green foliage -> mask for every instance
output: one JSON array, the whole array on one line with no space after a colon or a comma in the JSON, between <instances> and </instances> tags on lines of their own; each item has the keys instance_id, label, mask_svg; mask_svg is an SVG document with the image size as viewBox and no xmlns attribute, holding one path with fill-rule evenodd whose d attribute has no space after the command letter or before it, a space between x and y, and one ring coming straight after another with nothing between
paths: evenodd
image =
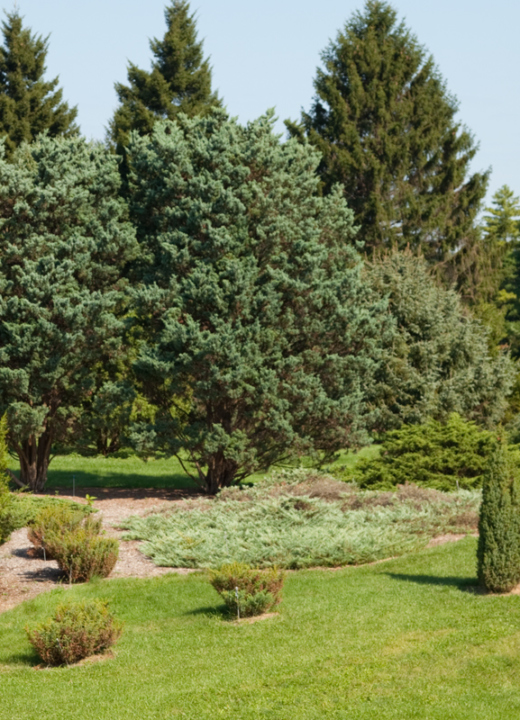
<instances>
[{"instance_id":1,"label":"green foliage","mask_svg":"<svg viewBox=\"0 0 520 720\"><path fill-rule=\"evenodd\" d=\"M31 628L26 626L26 632L29 640L43 661L49 666L69 665L92 655L102 652L115 644L122 634L123 624L115 619L108 609L108 603L100 600L95 600L87 602L67 603L58 606L53 618Z\"/></svg>"},{"instance_id":2,"label":"green foliage","mask_svg":"<svg viewBox=\"0 0 520 720\"><path fill-rule=\"evenodd\" d=\"M477 555L477 572L479 580L488 591L501 593L511 591L520 581L520 488L517 468L504 443L499 442L490 458L484 475L482 500L479 523L479 539Z\"/></svg>"},{"instance_id":3,"label":"green foliage","mask_svg":"<svg viewBox=\"0 0 520 720\"><path fill-rule=\"evenodd\" d=\"M488 331L463 308L460 298L454 290L446 290L436 283L424 259L408 250L376 255L365 267L366 280L378 296L388 297L388 310L396 325L398 336L390 338L386 350L385 361L379 369L374 387L374 401L382 410L376 427L380 432L399 427L403 423L423 423L430 417L444 421L453 412L491 427L503 418L517 371L516 366L505 351L494 355L489 350Z\"/></svg>"},{"instance_id":4,"label":"green foliage","mask_svg":"<svg viewBox=\"0 0 520 720\"><path fill-rule=\"evenodd\" d=\"M243 127L218 109L208 117L157 123L150 138L134 137L130 147L133 169L130 203L141 251L133 270L135 280L145 284L138 294L138 311L146 343L135 367L147 398L159 408L154 428L144 427L142 433L154 431L157 448L190 460L193 478L213 493L282 458L320 452L329 457L338 449L361 442L371 415L366 390L378 365L380 337L390 330L382 299L373 300L361 276L362 262L349 240L354 237L351 214L337 190L324 199L317 194L317 152L292 140L283 145L273 131L272 114Z\"/></svg>"},{"instance_id":5,"label":"green foliage","mask_svg":"<svg viewBox=\"0 0 520 720\"><path fill-rule=\"evenodd\" d=\"M318 70L315 82L316 98L309 113L303 113L301 126L289 122L288 127L293 135L307 138L324 154L319 168L326 193L339 182L361 228L359 235L368 250L387 245L420 247L427 259L452 265L462 257L461 247L471 247L477 239L474 223L487 187L488 173L468 175L477 146L469 132L457 122L458 103L450 94L432 58L402 22L398 23L396 11L386 2L367 0L363 12L356 12L322 55L324 68Z\"/></svg>"},{"instance_id":6,"label":"green foliage","mask_svg":"<svg viewBox=\"0 0 520 720\"><path fill-rule=\"evenodd\" d=\"M383 443L380 457L367 461L362 459L349 476L363 488L392 488L400 484L411 483L444 491L452 491L456 489L471 489L480 487L488 456L494 446L494 437L491 432L480 429L475 423L465 421L454 412L444 424L439 421L431 420L422 425L406 426L388 433Z\"/></svg>"},{"instance_id":7,"label":"green foliage","mask_svg":"<svg viewBox=\"0 0 520 720\"><path fill-rule=\"evenodd\" d=\"M50 137L76 135L79 129L74 122L78 109L68 107L67 103L62 101L62 90L57 88L58 78L46 82L43 77L46 70L45 61L48 49L48 39L33 35L29 29L23 27L22 18L16 10L7 14L7 20L2 23L3 47L0 48L0 135L5 138L6 157L11 158L15 149L25 142L32 142L41 133L46 131Z\"/></svg>"},{"instance_id":8,"label":"green foliage","mask_svg":"<svg viewBox=\"0 0 520 720\"><path fill-rule=\"evenodd\" d=\"M291 569L318 566L336 566L369 562L410 551L426 544L431 537L448 532L464 532L476 528L480 494L463 491L450 495L409 486L392 493L365 492L326 476L317 476L307 471L280 474L247 489L231 488L222 491L216 499L199 501L169 514L162 513L141 518L135 517L126 521L127 538L145 540L142 551L161 566L214 568L232 562L246 563L254 567L276 566Z\"/></svg>"},{"instance_id":9,"label":"green foliage","mask_svg":"<svg viewBox=\"0 0 520 720\"><path fill-rule=\"evenodd\" d=\"M55 541L56 536L62 536L80 527L89 513L88 507L61 503L55 503L42 508L33 520L29 522L28 539L37 549L44 548L48 558L53 557L48 543ZM93 520L87 517L85 523L92 532L99 533L101 529L101 520Z\"/></svg>"},{"instance_id":10,"label":"green foliage","mask_svg":"<svg viewBox=\"0 0 520 720\"><path fill-rule=\"evenodd\" d=\"M252 568L247 564L236 562L224 565L219 569L210 571L210 583L220 595L231 612L237 613L242 617L248 617L261 614L268 611L280 603L281 599L281 593L286 573L274 567L262 570Z\"/></svg>"},{"instance_id":11,"label":"green foliage","mask_svg":"<svg viewBox=\"0 0 520 720\"><path fill-rule=\"evenodd\" d=\"M220 106L220 101L211 88L211 70L208 60L203 57L202 43L197 40L195 17L190 12L189 3L183 0L174 0L164 9L167 29L163 40L153 39L150 44L154 59L151 72L140 69L131 62L128 67L128 85L116 83L115 88L120 103L109 126L109 139L119 154L124 155L123 172L127 173L126 151L131 131L136 131L141 135L149 134L157 120L174 119L181 112L191 116L207 113L212 107Z\"/></svg>"},{"instance_id":12,"label":"green foliage","mask_svg":"<svg viewBox=\"0 0 520 720\"><path fill-rule=\"evenodd\" d=\"M15 521L13 516L11 495L9 491L8 464L8 455L7 436L8 432L7 417L5 414L0 418L0 545L9 539L11 533L15 528Z\"/></svg>"},{"instance_id":13,"label":"green foliage","mask_svg":"<svg viewBox=\"0 0 520 720\"><path fill-rule=\"evenodd\" d=\"M50 556L56 560L60 569L66 576L70 583L79 582L87 582L95 577L105 578L111 573L117 561L119 549L119 544L116 539L103 537L99 533L100 525L88 518L83 524L74 528L65 530L60 529L51 535L45 537L45 547L48 551Z\"/></svg>"},{"instance_id":14,"label":"green foliage","mask_svg":"<svg viewBox=\"0 0 520 720\"><path fill-rule=\"evenodd\" d=\"M119 196L120 180L117 160L102 147L79 139L54 139L42 137L30 146L21 146L10 164L0 159L0 224L4 244L0 264L0 407L8 412L11 448L18 454L20 462L20 481L34 491L41 491L45 485L52 444L69 439L76 429L82 401L91 391L93 369L96 364L117 356L125 348L123 343L125 296L121 276L122 268L136 251L134 231L126 219L126 206Z\"/></svg>"}]
</instances>

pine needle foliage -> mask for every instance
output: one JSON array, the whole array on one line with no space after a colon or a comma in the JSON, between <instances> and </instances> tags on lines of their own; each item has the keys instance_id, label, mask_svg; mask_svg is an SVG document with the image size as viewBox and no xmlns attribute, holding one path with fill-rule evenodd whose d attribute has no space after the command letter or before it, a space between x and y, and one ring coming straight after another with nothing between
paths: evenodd
<instances>
[{"instance_id":1,"label":"pine needle foliage","mask_svg":"<svg viewBox=\"0 0 520 720\"><path fill-rule=\"evenodd\" d=\"M449 92L432 58L405 25L399 22L393 6L379 0L368 0L363 10L356 12L322 54L323 68L319 69L315 80L316 99L309 112L302 115L301 124L287 123L292 135L308 138L323 154L319 169L326 194L338 182L342 185L348 205L354 211L356 223L361 226L359 236L369 251L387 245L420 247L429 260L446 261L452 252L469 243L475 235L474 222L486 190L488 173L467 174L477 147L470 133L456 120L457 102Z\"/></svg>"},{"instance_id":2,"label":"pine needle foliage","mask_svg":"<svg viewBox=\"0 0 520 720\"><path fill-rule=\"evenodd\" d=\"M0 256L0 408L8 413L10 446L20 459L20 484L39 493L45 485L53 444L73 433L83 399L91 392L91 374L95 365L122 352L125 299L121 277L123 267L136 251L134 230L126 219L126 205L119 196L120 180L117 159L100 145L91 144L79 138L53 138L42 136L31 145L21 146L10 163L0 159L0 226L2 233L2 252Z\"/></svg>"},{"instance_id":3,"label":"pine needle foliage","mask_svg":"<svg viewBox=\"0 0 520 720\"><path fill-rule=\"evenodd\" d=\"M388 433L383 443L380 457L370 460L360 460L350 476L361 488L389 489L400 484L411 483L444 491L452 491L458 489L471 489L480 487L489 454L494 446L494 436L490 431L481 430L474 422L467 422L454 412L445 423L433 419L422 425L406 426Z\"/></svg>"},{"instance_id":4,"label":"pine needle foliage","mask_svg":"<svg viewBox=\"0 0 520 720\"><path fill-rule=\"evenodd\" d=\"M157 120L173 119L181 112L191 116L207 113L211 108L220 105L220 101L211 88L211 70L208 59L204 58L202 41L198 41L194 14L190 14L190 4L183 0L174 0L165 9L166 32L162 40L153 39L150 44L154 59L150 73L130 63L128 69L128 85L116 83L116 92L120 104L109 126L109 140L119 154L125 155L131 131L136 131L141 135L149 134Z\"/></svg>"},{"instance_id":5,"label":"pine needle foliage","mask_svg":"<svg viewBox=\"0 0 520 720\"><path fill-rule=\"evenodd\" d=\"M374 401L382 410L376 427L380 433L405 424L425 423L430 417L445 422L451 413L456 412L463 417L489 427L502 420L515 379L517 370L508 353L502 350L494 353L489 348L489 331L463 307L460 297L453 289L447 290L439 285L424 258L408 250L376 253L366 265L365 274L368 283L379 296L388 298L388 312L396 323L397 333L386 348L386 359L380 368L374 388Z\"/></svg>"},{"instance_id":6,"label":"pine needle foliage","mask_svg":"<svg viewBox=\"0 0 520 720\"><path fill-rule=\"evenodd\" d=\"M156 448L176 454L196 480L211 494L282 458L320 452L327 456L362 440L371 417L366 390L379 363L380 336L392 329L384 313L385 300L372 298L362 279L362 262L351 241L354 237L353 218L338 190L325 198L318 196L315 170L320 158L314 150L293 140L283 144L273 131L272 113L244 127L218 109L208 116L191 119L181 114L176 122L158 122L150 138L134 136L130 148L132 167L130 205L141 250L132 275L142 286L138 293L138 312L146 344L134 368L150 402L159 407L154 428Z\"/></svg>"},{"instance_id":7,"label":"pine needle foliage","mask_svg":"<svg viewBox=\"0 0 520 720\"><path fill-rule=\"evenodd\" d=\"M79 132L75 121L77 114L77 108L71 108L62 100L63 91L57 88L59 79L45 80L44 76L46 71L45 62L48 49L48 38L33 35L29 29L23 27L22 17L15 11L8 14L2 25L3 45L0 49L0 136L5 138L6 157L11 158L15 149L25 142L31 142L41 133L46 131L50 137L75 135Z\"/></svg>"},{"instance_id":8,"label":"pine needle foliage","mask_svg":"<svg viewBox=\"0 0 520 720\"><path fill-rule=\"evenodd\" d=\"M508 592L520 583L520 488L517 468L514 465L504 442L499 442L491 456L484 475L483 492L479 524L479 539L477 555L477 571L479 580L488 591L499 593Z\"/></svg>"}]
</instances>

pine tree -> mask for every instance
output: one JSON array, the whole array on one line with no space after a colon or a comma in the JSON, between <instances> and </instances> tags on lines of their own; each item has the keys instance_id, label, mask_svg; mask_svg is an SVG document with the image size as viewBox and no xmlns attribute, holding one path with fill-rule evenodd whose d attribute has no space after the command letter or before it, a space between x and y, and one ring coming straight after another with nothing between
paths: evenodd
<instances>
[{"instance_id":1,"label":"pine tree","mask_svg":"<svg viewBox=\"0 0 520 720\"><path fill-rule=\"evenodd\" d=\"M124 324L120 317L125 312L125 298L121 281L122 269L136 251L134 230L126 220L127 208L120 196L120 178L117 159L100 145L90 144L80 138L51 138L43 135L30 145L21 145L10 162L0 159L0 225L2 229L2 244L0 256L0 410L8 414L10 446L18 455L20 463L20 484L38 493L44 488L52 447L73 433L82 408L82 401L91 395L95 365L114 361L122 351Z\"/></svg>"},{"instance_id":2,"label":"pine tree","mask_svg":"<svg viewBox=\"0 0 520 720\"><path fill-rule=\"evenodd\" d=\"M167 29L163 40L153 39L150 44L154 59L151 72L143 71L130 62L128 69L129 85L117 83L115 87L120 104L109 127L109 139L119 154L124 154L132 129L145 136L151 132L155 122L160 119L174 119L180 111L190 116L207 113L210 108L221 104L219 98L211 89L211 70L208 60L203 57L202 42L198 42L194 15L190 15L189 3L184 0L175 0L164 10Z\"/></svg>"},{"instance_id":3,"label":"pine tree","mask_svg":"<svg viewBox=\"0 0 520 720\"><path fill-rule=\"evenodd\" d=\"M365 276L368 284L378 296L389 298L388 312L396 323L397 334L385 349L385 358L377 374L377 381L373 387L373 400L381 409L377 427L380 433L404 424L424 423L429 417L444 421L454 411L464 417L492 427L502 419L507 406L507 398L511 391L517 370L507 352L490 353L488 339L489 331L463 307L459 296L453 289L447 290L438 284L424 259L408 250L401 252L377 253L366 265Z\"/></svg>"},{"instance_id":4,"label":"pine tree","mask_svg":"<svg viewBox=\"0 0 520 720\"><path fill-rule=\"evenodd\" d=\"M23 27L21 16L15 11L7 15L7 20L2 23L3 45L0 49L0 136L5 137L6 157L11 157L15 149L24 141L31 142L41 133L46 130L51 137L75 135L79 129L74 121L77 114L77 108L70 108L62 99L62 90L57 88L59 78L49 81L44 80L46 55L48 50L48 39L33 35L29 29Z\"/></svg>"},{"instance_id":5,"label":"pine tree","mask_svg":"<svg viewBox=\"0 0 520 720\"><path fill-rule=\"evenodd\" d=\"M520 582L520 489L519 482L504 443L500 441L489 461L484 477L483 492L479 523L479 539L477 555L477 570L479 581L491 592L508 592Z\"/></svg>"},{"instance_id":6,"label":"pine tree","mask_svg":"<svg viewBox=\"0 0 520 720\"><path fill-rule=\"evenodd\" d=\"M141 250L134 271L135 282L144 284L138 307L147 344L135 366L148 399L159 408L154 427L142 429L156 434L156 449L175 453L200 484L213 493L282 458L317 452L328 455L362 440L370 415L366 391L378 363L378 348L384 325L384 300L372 301L361 275L362 264L353 243L353 219L338 189L325 198L318 197L315 169L320 157L314 150L293 140L283 145L274 133L272 115L243 127L217 109L208 116L157 123L150 138L133 137L129 149L131 161L130 206Z\"/></svg>"},{"instance_id":7,"label":"pine tree","mask_svg":"<svg viewBox=\"0 0 520 720\"><path fill-rule=\"evenodd\" d=\"M456 121L457 103L449 93L431 57L402 23L398 24L396 11L384 1L368 0L363 13L357 12L323 53L324 68L318 70L315 82L316 98L309 113L303 113L302 124L288 123L289 132L300 138L306 137L324 154L319 168L325 194L338 182L343 186L348 206L354 211L356 221L361 227L358 237L369 251L382 246L419 248L430 261L450 262L453 251L471 247L475 240L474 220L486 191L488 173L468 175L469 165L477 149L471 134Z\"/></svg>"}]
</instances>

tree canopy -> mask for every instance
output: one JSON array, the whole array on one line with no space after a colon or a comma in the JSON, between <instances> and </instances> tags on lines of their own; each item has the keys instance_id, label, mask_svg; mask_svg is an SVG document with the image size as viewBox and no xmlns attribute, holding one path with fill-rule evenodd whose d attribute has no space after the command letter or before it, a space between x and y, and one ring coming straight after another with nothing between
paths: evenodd
<instances>
[{"instance_id":1,"label":"tree canopy","mask_svg":"<svg viewBox=\"0 0 520 720\"><path fill-rule=\"evenodd\" d=\"M62 89L57 89L59 78L48 81L43 78L46 71L45 62L48 49L48 39L32 34L30 30L23 27L22 17L15 11L8 14L2 25L3 45L0 49L0 136L5 138L6 155L8 159L22 142L32 142L40 133L47 131L50 137L75 135L79 130L75 122L77 108L69 108L68 104L62 100Z\"/></svg>"},{"instance_id":2,"label":"tree canopy","mask_svg":"<svg viewBox=\"0 0 520 720\"><path fill-rule=\"evenodd\" d=\"M31 145L21 145L10 162L0 159L0 225L2 246L0 256L0 407L8 413L11 447L18 455L21 468L19 482L34 491L41 491L45 484L52 445L72 432L83 400L92 390L92 374L95 364L113 358L122 350L123 323L117 316L125 309L121 274L123 267L135 254L135 233L126 219L126 206L119 196L120 178L117 159L101 146L90 144L80 138L56 139L42 136Z\"/></svg>"},{"instance_id":3,"label":"tree canopy","mask_svg":"<svg viewBox=\"0 0 520 720\"><path fill-rule=\"evenodd\" d=\"M318 197L317 152L293 140L283 145L272 129L272 115L242 127L219 109L206 117L157 123L150 138L132 137L131 148L130 214L135 223L140 250L132 278L145 286L138 294L146 344L135 366L149 400L159 408L154 428L143 427L143 433L154 433L156 447L175 453L200 483L213 493L282 458L311 453L329 454L362 440L372 410L366 402L366 388L378 364L378 345L385 330L384 301L372 301L361 276L362 263L353 246L353 218L337 188L326 198Z\"/></svg>"},{"instance_id":4,"label":"tree canopy","mask_svg":"<svg viewBox=\"0 0 520 720\"><path fill-rule=\"evenodd\" d=\"M128 85L116 83L115 88L120 103L109 126L109 139L121 155L128 143L130 133L133 129L142 135L149 134L158 119L174 119L180 111L191 116L207 113L210 108L221 104L218 98L211 88L211 70L208 59L204 59L202 42L198 41L194 14L190 14L189 3L184 0L174 0L165 8L166 32L162 40L153 39L150 44L154 59L150 73L130 63L128 67Z\"/></svg>"},{"instance_id":5,"label":"tree canopy","mask_svg":"<svg viewBox=\"0 0 520 720\"><path fill-rule=\"evenodd\" d=\"M398 22L397 13L388 3L368 0L363 12L356 12L322 55L324 67L318 69L315 81L316 97L311 109L302 115L301 124L287 123L292 135L307 138L323 154L319 169L326 194L337 183L342 184L347 202L360 226L359 236L368 251L385 246L420 248L425 257L436 262L453 264L453 255L457 256L475 241L475 218L486 191L488 173L469 174L469 166L477 148L472 136L456 119L458 104L449 92L432 58L402 22Z\"/></svg>"}]
</instances>

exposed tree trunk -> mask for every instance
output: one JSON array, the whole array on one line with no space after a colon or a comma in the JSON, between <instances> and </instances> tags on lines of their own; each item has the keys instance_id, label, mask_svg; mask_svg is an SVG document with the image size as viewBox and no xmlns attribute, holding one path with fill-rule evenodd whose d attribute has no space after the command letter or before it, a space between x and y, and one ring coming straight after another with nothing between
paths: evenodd
<instances>
[{"instance_id":1,"label":"exposed tree trunk","mask_svg":"<svg viewBox=\"0 0 520 720\"><path fill-rule=\"evenodd\" d=\"M214 495L222 488L233 486L235 478L238 471L238 466L236 462L226 458L220 452L210 457L208 464L208 470L205 477L206 484L208 493Z\"/></svg>"},{"instance_id":2,"label":"exposed tree trunk","mask_svg":"<svg viewBox=\"0 0 520 720\"><path fill-rule=\"evenodd\" d=\"M52 434L46 429L43 434L37 438L33 435L18 446L18 453L20 464L20 482L26 487L32 491L38 493L43 491L46 483L52 443Z\"/></svg>"}]
</instances>

